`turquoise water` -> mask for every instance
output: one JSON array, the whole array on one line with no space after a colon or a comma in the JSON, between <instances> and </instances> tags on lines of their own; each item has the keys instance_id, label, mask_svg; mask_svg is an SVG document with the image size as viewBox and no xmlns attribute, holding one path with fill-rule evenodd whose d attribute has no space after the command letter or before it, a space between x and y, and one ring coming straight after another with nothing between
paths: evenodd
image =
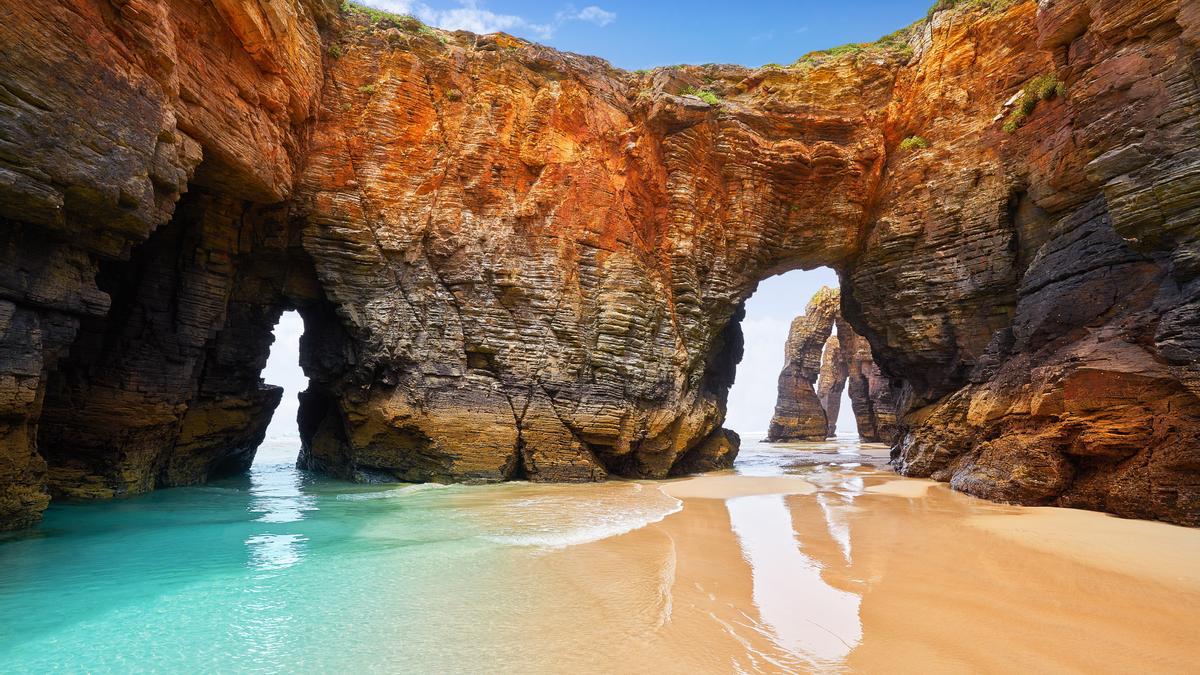
<instances>
[{"instance_id":1,"label":"turquoise water","mask_svg":"<svg viewBox=\"0 0 1200 675\"><path fill-rule=\"evenodd\" d=\"M539 552L629 531L678 511L680 502L642 484L614 483L586 486L362 486L315 477L295 470L296 441L269 441L249 475L200 487L165 490L132 499L101 503L51 506L38 530L0 541L0 672L320 672L473 671L492 663L519 663L528 627L549 600L529 591L539 585L528 564Z\"/></svg>"},{"instance_id":2,"label":"turquoise water","mask_svg":"<svg viewBox=\"0 0 1200 675\"><path fill-rule=\"evenodd\" d=\"M1087 544L1085 556L1016 528L998 537L982 523L1013 528L1038 510L993 504L879 470L888 450L847 440L775 447L747 434L734 471L675 484L622 481L583 485L406 486L356 485L308 475L295 469L296 440L271 440L248 475L206 486L165 490L132 499L51 507L39 528L0 539L0 673L530 673L885 672L894 663L954 671L1042 669L1088 672L1145 670L1190 672L1197 593L1189 567L1138 577L1160 552L1196 550L1195 530L1097 517L1086 522L1108 534ZM1117 572L1092 565L1094 546L1152 535L1131 561L1114 545Z\"/></svg>"}]
</instances>

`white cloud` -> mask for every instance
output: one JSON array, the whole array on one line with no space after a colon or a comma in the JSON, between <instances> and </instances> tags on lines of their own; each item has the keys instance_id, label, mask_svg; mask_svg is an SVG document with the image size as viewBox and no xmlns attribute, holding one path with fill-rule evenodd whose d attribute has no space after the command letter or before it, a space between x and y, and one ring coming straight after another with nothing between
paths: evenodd
<instances>
[{"instance_id":1,"label":"white cloud","mask_svg":"<svg viewBox=\"0 0 1200 675\"><path fill-rule=\"evenodd\" d=\"M418 11L417 16L427 23L448 30L466 30L480 34L501 31L511 32L517 30L526 30L542 38L550 37L553 33L553 27L549 25L534 23L516 15L501 14L479 7L477 0L461 0L462 7L443 10L436 10L423 5Z\"/></svg>"},{"instance_id":2,"label":"white cloud","mask_svg":"<svg viewBox=\"0 0 1200 675\"><path fill-rule=\"evenodd\" d=\"M809 26L803 26L795 30L795 32L800 34L808 32L810 30Z\"/></svg>"},{"instance_id":3,"label":"white cloud","mask_svg":"<svg viewBox=\"0 0 1200 675\"><path fill-rule=\"evenodd\" d=\"M501 31L508 32L525 32L541 39L550 39L561 25L570 21L586 22L602 27L615 21L617 14L592 5L576 10L572 7L557 13L551 23L537 23L518 15L497 13L481 6L480 0L459 0L460 8L439 9L415 0L362 0L365 4L391 12L414 15L427 24L447 30L465 30L482 34Z\"/></svg>"},{"instance_id":4,"label":"white cloud","mask_svg":"<svg viewBox=\"0 0 1200 675\"><path fill-rule=\"evenodd\" d=\"M594 5L590 5L568 15L567 20L575 20L592 23L601 27L606 26L615 21L617 17L616 13L608 11Z\"/></svg>"},{"instance_id":5,"label":"white cloud","mask_svg":"<svg viewBox=\"0 0 1200 675\"><path fill-rule=\"evenodd\" d=\"M419 4L408 0L359 0L362 4L379 9L399 14L414 14L414 7Z\"/></svg>"},{"instance_id":6,"label":"white cloud","mask_svg":"<svg viewBox=\"0 0 1200 675\"><path fill-rule=\"evenodd\" d=\"M425 3L412 0L360 0L364 4L380 9L400 14L411 14L427 24L447 30L465 30L482 34L503 31L507 32L526 31L540 38L552 37L554 26L531 22L518 15L502 14L480 7L478 0L460 0L460 7L445 9L437 9Z\"/></svg>"}]
</instances>

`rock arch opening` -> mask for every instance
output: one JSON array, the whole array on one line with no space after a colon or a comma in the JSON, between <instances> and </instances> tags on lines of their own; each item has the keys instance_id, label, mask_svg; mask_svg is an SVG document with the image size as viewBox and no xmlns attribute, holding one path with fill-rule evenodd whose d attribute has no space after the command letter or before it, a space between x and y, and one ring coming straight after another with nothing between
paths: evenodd
<instances>
[{"instance_id":1,"label":"rock arch opening","mask_svg":"<svg viewBox=\"0 0 1200 675\"><path fill-rule=\"evenodd\" d=\"M286 310L281 315L272 332L274 340L260 378L265 382L282 388L282 395L265 433L265 438L254 458L255 465L288 461L296 461L299 451L300 439L298 424L299 394L307 389L309 381L300 364L301 337L304 331L304 322L299 312L294 310Z\"/></svg>"},{"instance_id":2,"label":"rock arch opening","mask_svg":"<svg viewBox=\"0 0 1200 675\"><path fill-rule=\"evenodd\" d=\"M98 499L139 494L156 488L196 484L243 472L250 466L284 390L261 380L276 322L287 308L308 312L323 300L312 264L299 246L300 236L285 206L256 204L208 183L193 182L174 208L173 215L123 256L101 257L96 263L95 288L108 302L107 312L82 316L61 357L48 370L36 448L45 464L45 487L51 498Z\"/></svg>"},{"instance_id":3,"label":"rock arch opening","mask_svg":"<svg viewBox=\"0 0 1200 675\"><path fill-rule=\"evenodd\" d=\"M868 442L890 442L895 441L900 390L876 365L869 341L856 332L844 315L838 276L828 267L809 272L793 272L768 280L746 304L746 354L744 385L731 388L727 424L745 429L760 423L767 441L821 440L838 435L855 435Z\"/></svg>"},{"instance_id":4,"label":"rock arch opening","mask_svg":"<svg viewBox=\"0 0 1200 675\"><path fill-rule=\"evenodd\" d=\"M744 354L729 394L725 426L743 435L766 436L777 404L779 376L786 366L786 349L790 327L795 317L802 314L809 299L823 287L836 289L839 283L837 273L828 266L808 270L794 270L764 279L745 303L745 316L741 322ZM849 397L849 391L843 378L840 386L831 388L830 393L835 396L833 426L843 433L857 433L857 424Z\"/></svg>"},{"instance_id":5,"label":"rock arch opening","mask_svg":"<svg viewBox=\"0 0 1200 675\"><path fill-rule=\"evenodd\" d=\"M727 463L735 443L723 430L726 396L742 352L742 304L759 279L791 269L831 264L841 272L845 320L870 342L906 415L897 468L990 498L1094 508L1196 524L1198 411L1195 169L1193 120L1195 40L1180 8L1098 9L1088 31L1071 2L1018 3L1002 11L921 24L907 49L762 70L709 64L624 74L597 60L464 34L404 37L359 15L335 16L334 3L224 3L220 13L196 3L169 2L154 29L95 22L92 15L26 2L0 30L14 48L0 55L3 88L55 104L0 106L7 142L0 173L0 529L35 523L49 494L100 498L201 481L246 464L280 394L259 380L275 320L289 307L306 317L302 361L311 381L298 407L302 465L343 477L415 480L599 480L607 476L660 477ZM1056 71L1068 94L1044 101L1015 134L1002 129L1023 87ZM1156 37L1137 40L1137 64L1114 75L1110 65L1153 25ZM66 40L84 58L52 59L43 48ZM1138 134L1115 134L1105 121L1119 108ZM1112 76L1117 98L1086 86ZM718 106L685 93L702 87L720 99ZM334 38L346 58L331 58L322 31ZM98 72L105 85L104 106L94 106ZM904 149L905 135L919 133L925 147ZM1121 87L1156 80L1180 87Z\"/></svg>"}]
</instances>

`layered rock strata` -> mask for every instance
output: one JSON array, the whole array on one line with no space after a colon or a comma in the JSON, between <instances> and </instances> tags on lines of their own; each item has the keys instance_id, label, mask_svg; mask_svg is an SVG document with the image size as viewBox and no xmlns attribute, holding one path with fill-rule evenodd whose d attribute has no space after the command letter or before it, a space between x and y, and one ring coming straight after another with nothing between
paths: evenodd
<instances>
[{"instance_id":1,"label":"layered rock strata","mask_svg":"<svg viewBox=\"0 0 1200 675\"><path fill-rule=\"evenodd\" d=\"M830 265L841 273L843 320L868 342L880 370L850 374L849 389L886 382L900 419L899 468L987 498L1094 508L1191 524L1200 523L1200 131L1197 127L1200 6L1184 0L1042 0L990 11L967 7L938 13L908 31L906 44L805 60L790 68L681 67L636 74L505 36L441 32L406 19L376 20L320 0L54 0L0 9L0 413L0 526L34 523L50 497L107 497L202 480L246 467L280 394L258 378L278 313L296 307L306 320L302 364L311 381L300 408L303 466L359 480L595 480L609 475L655 477L729 463L737 438L722 429L726 395L741 353L741 306L762 278L785 270ZM1063 86L1028 106L1020 93L1051 75ZM1024 124L1002 130L1017 105ZM682 92L708 89L717 105Z\"/></svg>"},{"instance_id":2,"label":"layered rock strata","mask_svg":"<svg viewBox=\"0 0 1200 675\"><path fill-rule=\"evenodd\" d=\"M839 290L822 287L809 302L804 313L793 320L785 347L785 364L779 378L777 402L767 436L768 441L822 440L836 433L842 395L849 383L849 393L860 437L869 442L893 442L898 434L896 403L899 392L881 372L872 357L869 343L857 334L841 316Z\"/></svg>"},{"instance_id":3,"label":"layered rock strata","mask_svg":"<svg viewBox=\"0 0 1200 675\"><path fill-rule=\"evenodd\" d=\"M776 406L768 431L767 441L799 440L821 440L827 436L830 424L824 402L816 390L817 381L826 369L832 371L833 354L826 360L823 356L830 342L837 343L832 331L838 315L840 299L837 290L822 287L809 302L804 313L792 320L784 352L784 367L779 376Z\"/></svg>"},{"instance_id":4,"label":"layered rock strata","mask_svg":"<svg viewBox=\"0 0 1200 675\"><path fill-rule=\"evenodd\" d=\"M283 303L278 294L259 293L258 282L278 288L286 285L286 209L254 206L290 199L306 131L317 109L323 77L321 26L334 18L332 1L267 2L127 0L123 1L11 3L0 9L0 219L0 529L35 523L51 496L109 497L193 482L248 466L281 392L260 382L271 330Z\"/></svg>"}]
</instances>

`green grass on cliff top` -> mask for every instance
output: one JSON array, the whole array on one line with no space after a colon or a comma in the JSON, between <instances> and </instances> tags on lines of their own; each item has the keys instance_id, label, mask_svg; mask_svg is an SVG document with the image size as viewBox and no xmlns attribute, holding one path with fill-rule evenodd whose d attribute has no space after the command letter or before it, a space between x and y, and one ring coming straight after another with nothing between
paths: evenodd
<instances>
[{"instance_id":1,"label":"green grass on cliff top","mask_svg":"<svg viewBox=\"0 0 1200 675\"><path fill-rule=\"evenodd\" d=\"M809 53L794 62L794 66L813 65L847 56L881 56L894 55L904 58L912 55L911 38L938 12L952 10L980 10L990 13L1002 11L1027 0L937 0L928 11L926 17L870 43L852 43Z\"/></svg>"},{"instance_id":2,"label":"green grass on cliff top","mask_svg":"<svg viewBox=\"0 0 1200 675\"><path fill-rule=\"evenodd\" d=\"M344 0L340 7L341 13L347 15L357 15L365 17L371 25L378 25L386 27L394 27L404 31L425 34L434 34L433 29L428 26L415 16L408 14L400 14L374 8Z\"/></svg>"},{"instance_id":3,"label":"green grass on cliff top","mask_svg":"<svg viewBox=\"0 0 1200 675\"><path fill-rule=\"evenodd\" d=\"M912 49L909 43L911 36L924 26L926 20L922 19L906 27L893 32L871 43L853 43L839 46L824 50L811 52L803 56L793 64L797 66L812 65L846 56L877 56L896 55L902 57L912 56Z\"/></svg>"},{"instance_id":4,"label":"green grass on cliff top","mask_svg":"<svg viewBox=\"0 0 1200 675\"><path fill-rule=\"evenodd\" d=\"M1026 0L938 0L928 10L926 18L931 18L935 13L946 10L963 8L964 9L981 9L988 12L999 12Z\"/></svg>"}]
</instances>

